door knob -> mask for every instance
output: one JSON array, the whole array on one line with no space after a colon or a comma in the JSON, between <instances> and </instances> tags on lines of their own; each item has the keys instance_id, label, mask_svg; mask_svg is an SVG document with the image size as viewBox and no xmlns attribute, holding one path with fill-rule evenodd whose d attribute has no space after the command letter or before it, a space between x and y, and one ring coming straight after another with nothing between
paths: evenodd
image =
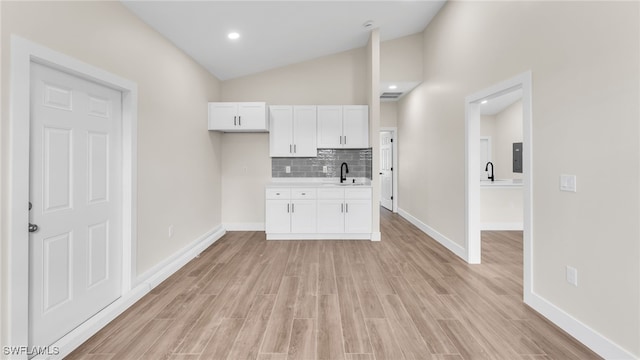
<instances>
[{"instance_id":1,"label":"door knob","mask_svg":"<svg viewBox=\"0 0 640 360\"><path fill-rule=\"evenodd\" d=\"M37 232L39 228L38 225L29 223L28 227L28 231L31 232ZM32 204L30 201L29 204L28 210L30 211L32 208Z\"/></svg>"}]
</instances>

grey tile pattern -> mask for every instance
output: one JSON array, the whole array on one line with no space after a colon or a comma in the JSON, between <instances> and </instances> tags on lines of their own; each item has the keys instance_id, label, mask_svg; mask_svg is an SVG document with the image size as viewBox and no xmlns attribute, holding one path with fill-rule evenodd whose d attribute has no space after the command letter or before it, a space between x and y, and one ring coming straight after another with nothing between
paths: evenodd
<instances>
[{"instance_id":1,"label":"grey tile pattern","mask_svg":"<svg viewBox=\"0 0 640 360\"><path fill-rule=\"evenodd\" d=\"M302 178L307 177L311 178L334 177L339 177L340 173L340 167L343 162L347 162L349 169L348 177L365 177L372 180L372 148L365 149L318 149L318 156L309 158L272 158L272 177L276 178L297 177ZM291 173L286 173L286 166L291 166ZM323 173L323 166L327 166L327 173Z\"/></svg>"}]
</instances>

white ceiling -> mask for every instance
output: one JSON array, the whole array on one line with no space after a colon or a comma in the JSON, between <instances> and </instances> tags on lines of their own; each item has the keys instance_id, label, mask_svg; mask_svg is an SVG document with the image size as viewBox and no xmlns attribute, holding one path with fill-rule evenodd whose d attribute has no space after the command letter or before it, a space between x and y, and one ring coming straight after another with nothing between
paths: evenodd
<instances>
[{"instance_id":1,"label":"white ceiling","mask_svg":"<svg viewBox=\"0 0 640 360\"><path fill-rule=\"evenodd\" d=\"M363 27L364 22L374 20L374 28L379 28L382 42L422 31L440 9L446 0L340 1L146 1L123 1L124 5L145 22L162 34L220 79L225 80L255 73L360 47L366 46L370 30ZM232 31L240 32L241 38L234 41L228 39L227 34Z\"/></svg>"}]
</instances>

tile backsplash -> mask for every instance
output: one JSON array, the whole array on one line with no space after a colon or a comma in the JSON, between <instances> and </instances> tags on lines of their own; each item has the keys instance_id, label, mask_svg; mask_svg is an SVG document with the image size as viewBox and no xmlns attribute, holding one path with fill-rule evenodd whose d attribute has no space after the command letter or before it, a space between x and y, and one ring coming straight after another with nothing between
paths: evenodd
<instances>
[{"instance_id":1,"label":"tile backsplash","mask_svg":"<svg viewBox=\"0 0 640 360\"><path fill-rule=\"evenodd\" d=\"M318 149L318 156L305 158L294 157L280 158L272 158L272 178L284 178L289 177L302 178L306 177L311 178L336 177L340 177L340 167L343 162L348 163L349 172L348 177L364 177L372 180L372 148L365 149ZM286 166L291 166L291 173L285 173ZM327 166L327 173L323 173L323 166Z\"/></svg>"}]
</instances>

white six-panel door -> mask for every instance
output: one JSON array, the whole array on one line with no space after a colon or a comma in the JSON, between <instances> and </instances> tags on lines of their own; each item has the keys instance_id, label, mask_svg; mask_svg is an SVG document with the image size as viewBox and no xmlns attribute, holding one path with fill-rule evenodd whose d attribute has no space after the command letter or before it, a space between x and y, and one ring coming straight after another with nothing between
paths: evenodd
<instances>
[{"instance_id":1,"label":"white six-panel door","mask_svg":"<svg viewBox=\"0 0 640 360\"><path fill-rule=\"evenodd\" d=\"M29 245L29 346L46 346L53 343L118 298L121 293L121 176L121 93L114 90L38 64L31 64L30 175L30 201L33 205L30 214L30 223L38 225L38 230L30 234Z\"/></svg>"}]
</instances>

